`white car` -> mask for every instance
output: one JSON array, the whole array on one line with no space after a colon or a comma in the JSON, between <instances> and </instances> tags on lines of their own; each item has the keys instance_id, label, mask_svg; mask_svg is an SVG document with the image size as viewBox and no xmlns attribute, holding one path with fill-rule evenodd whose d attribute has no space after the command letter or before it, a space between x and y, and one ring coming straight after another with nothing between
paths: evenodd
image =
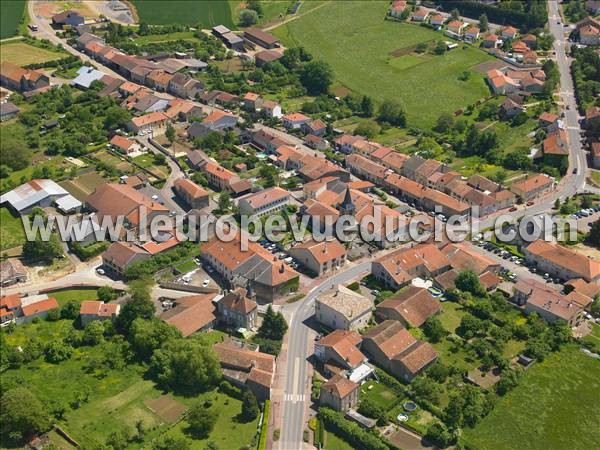
<instances>
[{"instance_id":1,"label":"white car","mask_svg":"<svg viewBox=\"0 0 600 450\"><path fill-rule=\"evenodd\" d=\"M202 282L202 287L206 287L210 284L210 280L206 279Z\"/></svg>"},{"instance_id":2,"label":"white car","mask_svg":"<svg viewBox=\"0 0 600 450\"><path fill-rule=\"evenodd\" d=\"M96 271L99 275L105 275L105 273L104 269L100 268L97 268Z\"/></svg>"}]
</instances>

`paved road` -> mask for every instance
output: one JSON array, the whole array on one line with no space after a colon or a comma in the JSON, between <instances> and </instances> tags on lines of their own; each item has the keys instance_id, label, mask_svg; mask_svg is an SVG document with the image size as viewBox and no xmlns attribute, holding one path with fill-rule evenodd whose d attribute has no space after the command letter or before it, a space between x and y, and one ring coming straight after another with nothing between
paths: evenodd
<instances>
[{"instance_id":1,"label":"paved road","mask_svg":"<svg viewBox=\"0 0 600 450\"><path fill-rule=\"evenodd\" d=\"M297 450L303 447L304 418L309 404L311 381L308 377L307 360L312 353L311 343L314 332L304 322L314 314L314 301L317 296L338 284L342 284L363 274L370 272L371 268L371 262L365 262L337 273L318 286L312 289L302 302L295 303L284 307L291 315L289 322L285 393L283 402L282 433L279 445L280 450Z\"/></svg>"},{"instance_id":2,"label":"paved road","mask_svg":"<svg viewBox=\"0 0 600 450\"><path fill-rule=\"evenodd\" d=\"M124 79L124 77L111 69L103 65L84 54L78 51L66 43L66 41L56 36L55 31L50 25L50 20L35 14L35 2L31 0L32 1L27 2L28 8L28 12L30 19L30 23L38 26L38 31L35 32L29 31L30 34L35 37L41 39L46 38L56 45L62 45L67 52L80 58L85 62L100 68L105 73L109 75L120 79Z\"/></svg>"}]
</instances>

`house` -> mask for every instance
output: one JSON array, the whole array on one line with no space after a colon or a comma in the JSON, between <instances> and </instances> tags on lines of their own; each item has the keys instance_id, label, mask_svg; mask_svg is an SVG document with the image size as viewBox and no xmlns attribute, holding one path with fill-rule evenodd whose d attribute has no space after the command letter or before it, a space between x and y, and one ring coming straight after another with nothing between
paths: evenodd
<instances>
[{"instance_id":1,"label":"house","mask_svg":"<svg viewBox=\"0 0 600 450\"><path fill-rule=\"evenodd\" d=\"M343 266L346 261L346 249L339 241L335 240L317 242L313 240L308 240L292 247L289 251L290 256L294 258L304 267L309 271L317 276L321 276L322 274Z\"/></svg>"},{"instance_id":2,"label":"house","mask_svg":"<svg viewBox=\"0 0 600 450\"><path fill-rule=\"evenodd\" d=\"M175 180L173 188L175 192L190 209L201 209L209 206L209 193L204 189L189 179L181 178Z\"/></svg>"},{"instance_id":3,"label":"house","mask_svg":"<svg viewBox=\"0 0 600 450\"><path fill-rule=\"evenodd\" d=\"M43 319L48 315L49 311L59 307L58 303L55 298L49 297L45 294L29 295L21 298L20 294L13 294L0 298L0 322L5 323L11 321L17 324L27 323L36 318Z\"/></svg>"},{"instance_id":4,"label":"house","mask_svg":"<svg viewBox=\"0 0 600 450\"><path fill-rule=\"evenodd\" d=\"M170 78L167 89L169 92L181 98L194 99L203 92L203 86L201 82L186 75L181 73L177 73Z\"/></svg>"},{"instance_id":5,"label":"house","mask_svg":"<svg viewBox=\"0 0 600 450\"><path fill-rule=\"evenodd\" d=\"M481 46L485 48L495 48L503 41L499 40L499 39L497 35L492 33L489 33L484 36Z\"/></svg>"},{"instance_id":6,"label":"house","mask_svg":"<svg viewBox=\"0 0 600 450\"><path fill-rule=\"evenodd\" d=\"M460 38L459 37L463 35L463 31L468 25L467 23L457 20L452 20L447 24L447 28L446 32L452 37Z\"/></svg>"},{"instance_id":7,"label":"house","mask_svg":"<svg viewBox=\"0 0 600 450\"><path fill-rule=\"evenodd\" d=\"M387 168L363 156L354 153L346 156L346 165L352 173L376 184L382 184L388 171Z\"/></svg>"},{"instance_id":8,"label":"house","mask_svg":"<svg viewBox=\"0 0 600 450\"><path fill-rule=\"evenodd\" d=\"M341 285L336 285L338 286L318 296L315 301L315 317L317 321L332 329L352 330L356 331L366 327L372 314L372 301L358 293L351 290Z\"/></svg>"},{"instance_id":9,"label":"house","mask_svg":"<svg viewBox=\"0 0 600 450\"><path fill-rule=\"evenodd\" d=\"M50 86L49 78L41 70L33 70L25 69L8 62L2 62L0 65L0 84L8 89L23 92L36 90Z\"/></svg>"},{"instance_id":10,"label":"house","mask_svg":"<svg viewBox=\"0 0 600 450\"><path fill-rule=\"evenodd\" d=\"M304 133L320 137L325 135L327 129L327 125L322 121L320 119L316 119L306 124L301 124L301 128Z\"/></svg>"},{"instance_id":11,"label":"house","mask_svg":"<svg viewBox=\"0 0 600 450\"><path fill-rule=\"evenodd\" d=\"M595 141L591 145L591 150L592 166L596 169L600 169L600 142Z\"/></svg>"},{"instance_id":12,"label":"house","mask_svg":"<svg viewBox=\"0 0 600 450\"><path fill-rule=\"evenodd\" d=\"M261 109L262 113L268 118L276 118L278 119L282 117L282 113L281 106L276 102L269 100L265 100L262 104Z\"/></svg>"},{"instance_id":13,"label":"house","mask_svg":"<svg viewBox=\"0 0 600 450\"><path fill-rule=\"evenodd\" d=\"M559 115L548 112L543 112L538 119L539 126L547 133L556 131L559 127Z\"/></svg>"},{"instance_id":14,"label":"house","mask_svg":"<svg viewBox=\"0 0 600 450\"><path fill-rule=\"evenodd\" d=\"M525 110L524 106L507 97L500 106L500 112L499 110L500 117L504 120L508 120L524 112Z\"/></svg>"},{"instance_id":15,"label":"house","mask_svg":"<svg viewBox=\"0 0 600 450\"><path fill-rule=\"evenodd\" d=\"M402 14L405 10L407 5L407 1L405 0L394 0L391 6L389 11L389 15L392 17L398 18L402 18Z\"/></svg>"},{"instance_id":16,"label":"house","mask_svg":"<svg viewBox=\"0 0 600 450\"><path fill-rule=\"evenodd\" d=\"M0 286L4 287L10 285L27 281L28 273L27 271L19 259L15 258L8 258L0 261Z\"/></svg>"},{"instance_id":17,"label":"house","mask_svg":"<svg viewBox=\"0 0 600 450\"><path fill-rule=\"evenodd\" d=\"M392 296L379 303L376 307L375 315L383 320L397 320L403 323L404 327L420 327L428 318L441 311L441 304L431 295L427 289L411 285Z\"/></svg>"},{"instance_id":18,"label":"house","mask_svg":"<svg viewBox=\"0 0 600 450\"><path fill-rule=\"evenodd\" d=\"M353 145L357 142L366 140L362 136L358 136L347 134L342 134L334 139L333 144L334 148L339 151L345 154L351 153L353 149Z\"/></svg>"},{"instance_id":19,"label":"house","mask_svg":"<svg viewBox=\"0 0 600 450\"><path fill-rule=\"evenodd\" d=\"M425 22L429 16L432 12L432 10L422 7L418 7L413 13L411 17L412 20L416 22Z\"/></svg>"},{"instance_id":20,"label":"house","mask_svg":"<svg viewBox=\"0 0 600 450\"><path fill-rule=\"evenodd\" d=\"M475 41L479 38L480 34L480 30L477 26L471 25L472 26L468 26L464 32L464 39L471 42Z\"/></svg>"},{"instance_id":21,"label":"house","mask_svg":"<svg viewBox=\"0 0 600 450\"><path fill-rule=\"evenodd\" d=\"M25 215L30 214L35 207L46 208L51 206L58 200L64 197L75 199L71 194L53 180L47 179L34 179L17 187L10 191L5 193L0 196L0 205L6 206L13 212L20 215Z\"/></svg>"},{"instance_id":22,"label":"house","mask_svg":"<svg viewBox=\"0 0 600 450\"><path fill-rule=\"evenodd\" d=\"M409 159L405 161L402 167L402 175L407 178L411 180L416 180L416 174L419 167L427 161L423 158L417 155L412 155Z\"/></svg>"},{"instance_id":23,"label":"house","mask_svg":"<svg viewBox=\"0 0 600 450\"><path fill-rule=\"evenodd\" d=\"M160 215L164 215L169 213L169 209L160 203L148 197L141 192L126 184L106 183L95 189L86 199L86 203L89 208L96 212L98 223L102 223L104 217L109 217L112 223L116 224L120 215L124 219L124 225L132 229L137 229L140 224L140 216L142 208L144 209L148 226L154 218Z\"/></svg>"},{"instance_id":24,"label":"house","mask_svg":"<svg viewBox=\"0 0 600 450\"><path fill-rule=\"evenodd\" d=\"M211 113L201 122L194 122L188 129L188 135L192 140L198 137L200 137L212 131L218 131L235 128L239 119L236 115L222 111L216 110Z\"/></svg>"},{"instance_id":25,"label":"house","mask_svg":"<svg viewBox=\"0 0 600 450\"><path fill-rule=\"evenodd\" d=\"M258 301L271 302L276 298L286 295L297 290L299 281L299 274L280 260L274 260L273 255L255 242L249 242L247 250L242 250L240 237L239 235L229 242L223 242L218 239L214 238L201 245L201 258L209 265L228 283L232 286L240 286L253 291Z\"/></svg>"},{"instance_id":26,"label":"house","mask_svg":"<svg viewBox=\"0 0 600 450\"><path fill-rule=\"evenodd\" d=\"M205 174L209 185L219 190L227 190L235 196L251 191L252 185L248 180L243 180L237 175L209 159L198 150L191 153L188 157L193 167Z\"/></svg>"},{"instance_id":27,"label":"house","mask_svg":"<svg viewBox=\"0 0 600 450\"><path fill-rule=\"evenodd\" d=\"M67 10L52 16L52 25L59 28L62 28L66 25L73 27L76 27L85 23L85 18L81 14L76 11L71 10Z\"/></svg>"},{"instance_id":28,"label":"house","mask_svg":"<svg viewBox=\"0 0 600 450\"><path fill-rule=\"evenodd\" d=\"M561 294L555 290L547 287L545 284L532 279L522 279L515 285L514 292L514 299L517 304L524 305L524 309L527 314L535 313L548 322L551 323L557 320L564 320L570 327L578 326L584 318L583 316L584 306L576 301Z\"/></svg>"},{"instance_id":29,"label":"house","mask_svg":"<svg viewBox=\"0 0 600 450\"><path fill-rule=\"evenodd\" d=\"M523 249L526 260L532 264L537 268L539 272L546 273L565 281L580 278L588 282L600 282L600 261L583 255L560 245L540 240L536 240Z\"/></svg>"},{"instance_id":30,"label":"house","mask_svg":"<svg viewBox=\"0 0 600 450\"><path fill-rule=\"evenodd\" d=\"M310 148L323 151L329 148L329 144L327 140L321 137L309 134L304 137L304 144Z\"/></svg>"},{"instance_id":31,"label":"house","mask_svg":"<svg viewBox=\"0 0 600 450\"><path fill-rule=\"evenodd\" d=\"M116 303L105 303L101 301L83 301L80 305L80 313L79 317L81 326L85 327L91 322L95 320L109 320L114 321L119 314L121 305Z\"/></svg>"},{"instance_id":32,"label":"house","mask_svg":"<svg viewBox=\"0 0 600 450\"><path fill-rule=\"evenodd\" d=\"M165 112L169 105L169 99L161 97L156 93L150 93L150 91L140 91L133 96L125 101L125 106L129 109L134 109L139 113Z\"/></svg>"},{"instance_id":33,"label":"house","mask_svg":"<svg viewBox=\"0 0 600 450\"><path fill-rule=\"evenodd\" d=\"M554 180L549 176L545 174L536 174L522 181L516 182L511 185L510 190L516 195L526 202L534 199L544 194L553 188L554 184Z\"/></svg>"},{"instance_id":34,"label":"house","mask_svg":"<svg viewBox=\"0 0 600 450\"><path fill-rule=\"evenodd\" d=\"M249 28L244 31L244 38L262 47L267 49L271 49L279 46L279 39L276 37L260 29L256 28Z\"/></svg>"},{"instance_id":35,"label":"house","mask_svg":"<svg viewBox=\"0 0 600 450\"><path fill-rule=\"evenodd\" d=\"M436 27L440 27L445 23L446 19L442 14L437 13L432 15L431 14L429 21L430 24Z\"/></svg>"},{"instance_id":36,"label":"house","mask_svg":"<svg viewBox=\"0 0 600 450\"><path fill-rule=\"evenodd\" d=\"M261 217L271 215L279 211L289 204L290 204L290 193L282 188L276 187L272 187L240 199L238 203L239 210L241 215L254 216Z\"/></svg>"},{"instance_id":37,"label":"house","mask_svg":"<svg viewBox=\"0 0 600 450\"><path fill-rule=\"evenodd\" d=\"M346 370L351 371L367 361L366 357L358 348L362 341L362 337L356 331L352 331L337 329L315 342L314 351L315 357L323 364L327 372L334 373L339 373Z\"/></svg>"},{"instance_id":38,"label":"house","mask_svg":"<svg viewBox=\"0 0 600 450\"><path fill-rule=\"evenodd\" d=\"M105 75L104 73L92 67L84 66L78 69L76 78L71 82L72 85L81 89L89 89L91 85L94 81L100 81Z\"/></svg>"},{"instance_id":39,"label":"house","mask_svg":"<svg viewBox=\"0 0 600 450\"><path fill-rule=\"evenodd\" d=\"M398 152L394 151L389 153L381 159L381 164L399 174L402 170L404 163L409 159L408 155Z\"/></svg>"},{"instance_id":40,"label":"house","mask_svg":"<svg viewBox=\"0 0 600 450\"><path fill-rule=\"evenodd\" d=\"M127 126L129 130L137 134L144 134L148 133L152 137L161 135L165 133L167 128L167 125L170 121L169 117L162 112L157 111L141 116L132 118Z\"/></svg>"},{"instance_id":41,"label":"house","mask_svg":"<svg viewBox=\"0 0 600 450\"><path fill-rule=\"evenodd\" d=\"M600 106L592 106L586 110L585 115L585 119L584 124L585 128L591 131L591 133L596 135L600 134Z\"/></svg>"},{"instance_id":42,"label":"house","mask_svg":"<svg viewBox=\"0 0 600 450\"><path fill-rule=\"evenodd\" d=\"M569 151L566 132L559 128L558 130L548 134L542 142L542 146L541 151L536 154L533 158L542 158L544 163L557 167L559 164L561 159L567 159L569 155Z\"/></svg>"},{"instance_id":43,"label":"house","mask_svg":"<svg viewBox=\"0 0 600 450\"><path fill-rule=\"evenodd\" d=\"M132 140L124 136L120 135L114 135L111 139L109 143L115 150L119 151L124 154L128 155L132 153L136 153L141 151L141 145L135 141Z\"/></svg>"},{"instance_id":44,"label":"house","mask_svg":"<svg viewBox=\"0 0 600 450\"><path fill-rule=\"evenodd\" d=\"M498 272L501 267L499 263L484 254L478 252L476 248L470 244L465 242L457 242L453 243L447 243L441 250L452 267L460 271L465 270L472 270L476 275L480 275L486 272Z\"/></svg>"},{"instance_id":45,"label":"house","mask_svg":"<svg viewBox=\"0 0 600 450\"><path fill-rule=\"evenodd\" d=\"M278 60L284 55L279 52L271 50L264 50L258 52L254 55L256 67L264 67L265 65Z\"/></svg>"},{"instance_id":46,"label":"house","mask_svg":"<svg viewBox=\"0 0 600 450\"><path fill-rule=\"evenodd\" d=\"M516 195L512 192L508 190L504 189L500 191L490 194L492 198L496 201L497 207L498 210L511 207L515 204L516 200Z\"/></svg>"},{"instance_id":47,"label":"house","mask_svg":"<svg viewBox=\"0 0 600 450\"><path fill-rule=\"evenodd\" d=\"M236 329L243 328L248 330L253 329L258 325L257 320L257 303L247 297L248 293L244 288L237 288L228 293L217 302L217 313L219 322L221 322Z\"/></svg>"},{"instance_id":48,"label":"house","mask_svg":"<svg viewBox=\"0 0 600 450\"><path fill-rule=\"evenodd\" d=\"M521 41L530 48L535 49L537 46L537 37L533 34L528 34L521 36Z\"/></svg>"},{"instance_id":49,"label":"house","mask_svg":"<svg viewBox=\"0 0 600 450\"><path fill-rule=\"evenodd\" d=\"M242 99L243 101L243 108L247 111L254 112L261 106L263 101L262 97L258 94L253 92L247 92Z\"/></svg>"},{"instance_id":50,"label":"house","mask_svg":"<svg viewBox=\"0 0 600 450\"><path fill-rule=\"evenodd\" d=\"M437 352L429 343L415 339L410 333L399 321L386 320L364 334L362 347L365 352L377 365L401 380L408 382L436 361L438 356Z\"/></svg>"},{"instance_id":51,"label":"house","mask_svg":"<svg viewBox=\"0 0 600 450\"><path fill-rule=\"evenodd\" d=\"M497 69L493 69L488 71L486 75L489 84L495 94L508 95L516 92L521 88L520 84Z\"/></svg>"},{"instance_id":52,"label":"house","mask_svg":"<svg viewBox=\"0 0 600 450\"><path fill-rule=\"evenodd\" d=\"M372 263L372 274L374 278L383 284L389 289L395 291L408 284L415 278L433 278L441 273L446 271L451 268L450 262L437 246L433 244L420 243L410 248L403 248L383 256Z\"/></svg>"},{"instance_id":53,"label":"house","mask_svg":"<svg viewBox=\"0 0 600 450\"><path fill-rule=\"evenodd\" d=\"M600 27L592 25L587 25L579 28L579 39L580 43L584 45L595 46L600 45Z\"/></svg>"},{"instance_id":54,"label":"house","mask_svg":"<svg viewBox=\"0 0 600 450\"><path fill-rule=\"evenodd\" d=\"M11 119L15 117L19 114L20 110L18 107L11 102L0 103L0 120L3 122Z\"/></svg>"},{"instance_id":55,"label":"house","mask_svg":"<svg viewBox=\"0 0 600 450\"><path fill-rule=\"evenodd\" d=\"M181 333L184 338L196 332L201 332L210 330L216 324L216 308L212 301L216 294L199 294L176 298L174 307L162 313L159 318L177 328Z\"/></svg>"},{"instance_id":56,"label":"house","mask_svg":"<svg viewBox=\"0 0 600 450\"><path fill-rule=\"evenodd\" d=\"M516 38L518 34L518 30L515 28L511 26L505 26L507 27L503 27L501 33L501 37L504 39L514 39Z\"/></svg>"},{"instance_id":57,"label":"house","mask_svg":"<svg viewBox=\"0 0 600 450\"><path fill-rule=\"evenodd\" d=\"M175 99L169 102L169 106L165 113L169 118L173 121L179 120L188 122L193 118L200 118L204 115L201 107L188 100Z\"/></svg>"},{"instance_id":58,"label":"house","mask_svg":"<svg viewBox=\"0 0 600 450\"><path fill-rule=\"evenodd\" d=\"M276 360L275 356L249 349L248 345L237 341L231 340L215 344L213 348L219 360L222 370L224 379L239 387L246 387L254 394L260 403L270 398L271 388L276 367Z\"/></svg>"},{"instance_id":59,"label":"house","mask_svg":"<svg viewBox=\"0 0 600 450\"><path fill-rule=\"evenodd\" d=\"M491 193L498 192L502 190L502 186L499 184L487 178L477 174L475 174L467 179L467 185L486 193Z\"/></svg>"},{"instance_id":60,"label":"house","mask_svg":"<svg viewBox=\"0 0 600 450\"><path fill-rule=\"evenodd\" d=\"M122 277L124 274L126 269L135 263L143 261L150 258L150 253L138 246L132 243L120 242L113 242L102 255L102 264L106 271L113 274L118 277Z\"/></svg>"},{"instance_id":61,"label":"house","mask_svg":"<svg viewBox=\"0 0 600 450\"><path fill-rule=\"evenodd\" d=\"M565 283L565 289L569 289L578 293L586 296L591 299L594 299L600 292L600 284L592 282L588 282L580 278L575 279L571 279Z\"/></svg>"},{"instance_id":62,"label":"house","mask_svg":"<svg viewBox=\"0 0 600 450\"><path fill-rule=\"evenodd\" d=\"M358 404L360 385L339 374L337 374L321 385L319 397L319 404L323 406L327 406L337 411L346 411L354 407Z\"/></svg>"},{"instance_id":63,"label":"house","mask_svg":"<svg viewBox=\"0 0 600 450\"><path fill-rule=\"evenodd\" d=\"M14 320L22 314L21 305L21 298L20 294L13 294L0 297L0 323L3 324L10 321Z\"/></svg>"},{"instance_id":64,"label":"house","mask_svg":"<svg viewBox=\"0 0 600 450\"><path fill-rule=\"evenodd\" d=\"M169 89L169 85L173 75L168 72L164 70L153 70L146 75L146 85L160 92L165 92Z\"/></svg>"},{"instance_id":65,"label":"house","mask_svg":"<svg viewBox=\"0 0 600 450\"><path fill-rule=\"evenodd\" d=\"M438 172L444 172L445 168L443 164L438 161L434 159L428 159L416 169L414 173L414 181L422 185L426 185L429 177Z\"/></svg>"},{"instance_id":66,"label":"house","mask_svg":"<svg viewBox=\"0 0 600 450\"><path fill-rule=\"evenodd\" d=\"M300 113L291 113L283 116L282 119L283 126L288 129L301 129L303 125L310 123L312 119Z\"/></svg>"}]
</instances>

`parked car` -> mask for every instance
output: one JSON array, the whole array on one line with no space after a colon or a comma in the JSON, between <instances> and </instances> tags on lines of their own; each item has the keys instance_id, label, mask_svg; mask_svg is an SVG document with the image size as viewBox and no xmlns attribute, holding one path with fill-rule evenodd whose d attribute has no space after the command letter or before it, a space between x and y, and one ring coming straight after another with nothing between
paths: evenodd
<instances>
[{"instance_id":1,"label":"parked car","mask_svg":"<svg viewBox=\"0 0 600 450\"><path fill-rule=\"evenodd\" d=\"M97 267L99 268L96 268L96 272L100 275L105 275L105 271L101 267Z\"/></svg>"},{"instance_id":2,"label":"parked car","mask_svg":"<svg viewBox=\"0 0 600 450\"><path fill-rule=\"evenodd\" d=\"M202 287L206 287L210 284L210 280L206 279L204 281L203 279L202 286Z\"/></svg>"}]
</instances>

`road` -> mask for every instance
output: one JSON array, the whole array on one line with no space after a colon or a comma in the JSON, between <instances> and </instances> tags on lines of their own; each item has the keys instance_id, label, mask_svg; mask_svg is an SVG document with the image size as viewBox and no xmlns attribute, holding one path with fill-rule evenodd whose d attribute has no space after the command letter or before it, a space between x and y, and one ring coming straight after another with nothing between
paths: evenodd
<instances>
[{"instance_id":1,"label":"road","mask_svg":"<svg viewBox=\"0 0 600 450\"><path fill-rule=\"evenodd\" d=\"M35 14L35 1L32 0L27 2L28 12L30 19L30 23L38 26L38 31L34 32L30 30L29 33L33 36L40 39L47 39L56 45L62 45L67 52L80 58L85 62L101 68L103 72L109 75L120 79L124 79L124 77L111 69L101 64L67 44L66 40L64 40L55 35L55 30L50 25L50 20Z\"/></svg>"},{"instance_id":2,"label":"road","mask_svg":"<svg viewBox=\"0 0 600 450\"><path fill-rule=\"evenodd\" d=\"M307 359L312 353L311 338L315 333L304 322L314 314L314 301L317 296L338 284L343 284L371 271L371 262L365 262L337 273L311 290L302 302L287 305L283 308L289 316L288 344L286 366L285 395L282 403L283 407L283 414L281 426L281 438L279 442L279 450L297 450L303 448L303 440L304 420L310 398L311 381L308 376Z\"/></svg>"}]
</instances>

